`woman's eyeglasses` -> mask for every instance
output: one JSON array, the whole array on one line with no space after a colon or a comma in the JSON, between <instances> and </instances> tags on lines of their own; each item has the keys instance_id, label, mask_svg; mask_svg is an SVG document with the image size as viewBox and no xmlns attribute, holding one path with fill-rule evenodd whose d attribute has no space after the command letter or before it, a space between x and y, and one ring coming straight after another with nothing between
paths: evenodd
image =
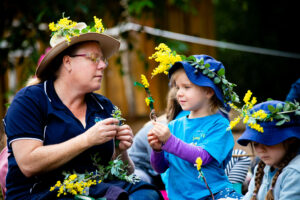
<instances>
[{"instance_id":1,"label":"woman's eyeglasses","mask_svg":"<svg viewBox=\"0 0 300 200\"><path fill-rule=\"evenodd\" d=\"M99 54L93 53L85 53L87 54L82 54L68 55L71 57L75 57L80 56L85 57L90 60L97 65L101 62L100 61L104 62L107 66L108 64L108 63L107 59L102 56L99 56Z\"/></svg>"}]
</instances>

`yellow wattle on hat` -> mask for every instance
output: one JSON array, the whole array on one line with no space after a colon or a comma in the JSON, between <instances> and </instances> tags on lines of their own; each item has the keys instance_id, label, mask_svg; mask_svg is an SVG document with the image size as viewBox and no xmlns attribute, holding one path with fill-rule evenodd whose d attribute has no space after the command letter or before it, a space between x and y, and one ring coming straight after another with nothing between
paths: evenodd
<instances>
[{"instance_id":1,"label":"yellow wattle on hat","mask_svg":"<svg viewBox=\"0 0 300 200\"><path fill-rule=\"evenodd\" d=\"M59 20L57 24L51 23L49 24L49 28L53 31L50 41L51 50L47 52L45 56L38 66L36 70L36 76L42 80L46 80L48 78L52 75L51 68L56 66L51 66L51 62L61 53L68 48L75 44L86 41L94 41L99 42L102 52L104 57L108 59L115 53L119 50L120 42L114 38L103 33L104 29L101 22L98 18L94 17L95 21L95 26L91 27L87 26L84 22L75 22L63 17L63 18Z\"/></svg>"}]
</instances>

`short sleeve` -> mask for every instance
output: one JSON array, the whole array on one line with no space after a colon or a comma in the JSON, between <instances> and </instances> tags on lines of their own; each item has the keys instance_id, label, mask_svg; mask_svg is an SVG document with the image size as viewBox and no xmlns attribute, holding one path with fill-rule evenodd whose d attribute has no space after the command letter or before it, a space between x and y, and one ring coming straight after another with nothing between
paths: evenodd
<instances>
[{"instance_id":1,"label":"short sleeve","mask_svg":"<svg viewBox=\"0 0 300 200\"><path fill-rule=\"evenodd\" d=\"M231 156L232 150L234 146L234 140L231 131L227 131L227 127L228 127L227 123L223 123L222 121L219 121L214 124L215 125L208 130L207 131L206 138L200 146L208 152L213 158L217 160L220 165L222 163L228 158L229 154L231 158Z\"/></svg>"},{"instance_id":2,"label":"short sleeve","mask_svg":"<svg viewBox=\"0 0 300 200\"><path fill-rule=\"evenodd\" d=\"M30 138L39 140L43 141L43 122L44 116L42 110L41 99L44 95L42 90L31 88L24 88L18 93L12 102L10 106L4 119L5 131L7 135L8 141L8 145L10 148L11 143L16 140L26 138L26 139Z\"/></svg>"}]
</instances>

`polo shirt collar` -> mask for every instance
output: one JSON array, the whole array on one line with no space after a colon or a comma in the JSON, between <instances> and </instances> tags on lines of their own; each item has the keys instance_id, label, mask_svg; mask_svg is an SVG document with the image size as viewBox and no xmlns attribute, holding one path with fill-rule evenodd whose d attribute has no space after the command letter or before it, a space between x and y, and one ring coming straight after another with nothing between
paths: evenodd
<instances>
[{"instance_id":1,"label":"polo shirt collar","mask_svg":"<svg viewBox=\"0 0 300 200\"><path fill-rule=\"evenodd\" d=\"M49 101L52 105L54 108L62 110L67 109L67 107L66 107L58 96L55 90L54 85L54 81L51 79L44 82L44 89ZM95 97L92 93L88 93L85 98L86 98L86 100L88 108L87 108L90 112L94 113L96 112L103 111L104 109L100 101L101 100L98 100L96 96Z\"/></svg>"}]
</instances>

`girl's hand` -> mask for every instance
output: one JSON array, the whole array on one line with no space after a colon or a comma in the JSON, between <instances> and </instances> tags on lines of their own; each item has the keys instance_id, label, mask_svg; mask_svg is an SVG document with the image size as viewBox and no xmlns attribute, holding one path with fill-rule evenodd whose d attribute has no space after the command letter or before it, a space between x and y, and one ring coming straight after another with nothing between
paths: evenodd
<instances>
[{"instance_id":1,"label":"girl's hand","mask_svg":"<svg viewBox=\"0 0 300 200\"><path fill-rule=\"evenodd\" d=\"M131 128L127 125L121 125L123 126L119 126L118 129L116 136L116 140L119 140L119 144L118 147L120 151L122 151L126 150L132 146L133 140L133 133Z\"/></svg>"},{"instance_id":2,"label":"girl's hand","mask_svg":"<svg viewBox=\"0 0 300 200\"><path fill-rule=\"evenodd\" d=\"M171 135L171 133L168 127L165 125L161 123L157 122L153 122L154 128L153 127L152 132L156 135L160 142L164 143L168 140Z\"/></svg>"},{"instance_id":3,"label":"girl's hand","mask_svg":"<svg viewBox=\"0 0 300 200\"><path fill-rule=\"evenodd\" d=\"M117 133L118 129L118 125L115 125L119 123L120 122L116 119L112 118L108 118L104 120L96 123L96 124L85 132L86 138L89 146L93 146L97 145L102 144L109 141L113 139Z\"/></svg>"},{"instance_id":4,"label":"girl's hand","mask_svg":"<svg viewBox=\"0 0 300 200\"><path fill-rule=\"evenodd\" d=\"M152 131L151 129L148 134L148 142L151 148L156 151L161 151L162 143L163 142L160 142L158 138Z\"/></svg>"}]
</instances>

